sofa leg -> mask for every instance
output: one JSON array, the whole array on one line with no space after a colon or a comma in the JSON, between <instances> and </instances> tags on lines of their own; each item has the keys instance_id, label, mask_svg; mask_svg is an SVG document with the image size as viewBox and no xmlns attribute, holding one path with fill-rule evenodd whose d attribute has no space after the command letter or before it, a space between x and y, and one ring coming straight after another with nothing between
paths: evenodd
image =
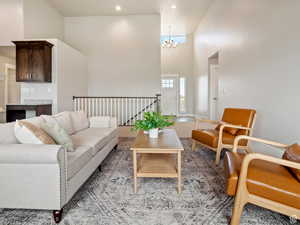
<instances>
[{"instance_id":1,"label":"sofa leg","mask_svg":"<svg viewBox=\"0 0 300 225\"><path fill-rule=\"evenodd\" d=\"M100 164L98 167L99 172L102 172L102 166Z\"/></svg>"},{"instance_id":2,"label":"sofa leg","mask_svg":"<svg viewBox=\"0 0 300 225\"><path fill-rule=\"evenodd\" d=\"M117 150L118 146L118 145L117 143L114 147L114 150Z\"/></svg>"},{"instance_id":3,"label":"sofa leg","mask_svg":"<svg viewBox=\"0 0 300 225\"><path fill-rule=\"evenodd\" d=\"M56 224L60 223L60 222L62 218L63 209L59 210L53 210L53 216L55 223L58 223Z\"/></svg>"}]
</instances>

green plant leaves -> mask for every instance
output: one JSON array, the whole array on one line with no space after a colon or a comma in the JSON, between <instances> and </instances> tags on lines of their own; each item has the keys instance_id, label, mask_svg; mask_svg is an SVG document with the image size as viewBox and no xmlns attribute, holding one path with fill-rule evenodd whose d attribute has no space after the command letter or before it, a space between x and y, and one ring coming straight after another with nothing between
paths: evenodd
<instances>
[{"instance_id":1,"label":"green plant leaves","mask_svg":"<svg viewBox=\"0 0 300 225\"><path fill-rule=\"evenodd\" d=\"M153 112L145 112L144 115L144 120L140 120L136 121L135 126L134 124L133 130L144 130L146 131L157 128L164 129L162 128L168 127L174 124L174 122L171 122L170 119L171 119L170 117L161 115L161 113Z\"/></svg>"}]
</instances>

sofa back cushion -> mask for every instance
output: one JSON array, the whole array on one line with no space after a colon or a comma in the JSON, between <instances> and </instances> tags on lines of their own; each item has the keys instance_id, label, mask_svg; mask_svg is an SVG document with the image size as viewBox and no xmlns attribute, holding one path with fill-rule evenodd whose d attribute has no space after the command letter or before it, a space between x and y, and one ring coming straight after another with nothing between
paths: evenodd
<instances>
[{"instance_id":1,"label":"sofa back cushion","mask_svg":"<svg viewBox=\"0 0 300 225\"><path fill-rule=\"evenodd\" d=\"M69 112L64 112L51 116L47 116L45 115L41 116L46 122L53 123L52 119L53 120L54 119L59 125L61 127L70 135L74 133L74 130L70 114Z\"/></svg>"},{"instance_id":2,"label":"sofa back cushion","mask_svg":"<svg viewBox=\"0 0 300 225\"><path fill-rule=\"evenodd\" d=\"M55 119L54 119L50 122L44 122L41 124L41 128L50 136L51 136L58 145L62 145L68 152L70 152L74 151L74 147L73 142L70 135L66 132L66 130L61 127Z\"/></svg>"},{"instance_id":3,"label":"sofa back cushion","mask_svg":"<svg viewBox=\"0 0 300 225\"><path fill-rule=\"evenodd\" d=\"M85 129L89 128L89 120L85 112L83 111L80 111L76 112L70 112L70 115L73 126L73 130L75 134L76 133Z\"/></svg>"},{"instance_id":4,"label":"sofa back cushion","mask_svg":"<svg viewBox=\"0 0 300 225\"><path fill-rule=\"evenodd\" d=\"M19 143L15 135L14 129L15 123L15 122L11 123L0 124L0 144L15 144Z\"/></svg>"},{"instance_id":5,"label":"sofa back cushion","mask_svg":"<svg viewBox=\"0 0 300 225\"><path fill-rule=\"evenodd\" d=\"M296 144L292 144L294 145L289 146L286 150L282 157L283 159L295 162L300 163L300 145ZM288 167L289 171L296 177L299 182L300 180L300 170Z\"/></svg>"},{"instance_id":6,"label":"sofa back cushion","mask_svg":"<svg viewBox=\"0 0 300 225\"><path fill-rule=\"evenodd\" d=\"M55 142L45 131L31 123L26 121L16 121L15 126L15 133L16 137L20 143L25 144L47 144L51 145L52 144L56 144Z\"/></svg>"}]
</instances>

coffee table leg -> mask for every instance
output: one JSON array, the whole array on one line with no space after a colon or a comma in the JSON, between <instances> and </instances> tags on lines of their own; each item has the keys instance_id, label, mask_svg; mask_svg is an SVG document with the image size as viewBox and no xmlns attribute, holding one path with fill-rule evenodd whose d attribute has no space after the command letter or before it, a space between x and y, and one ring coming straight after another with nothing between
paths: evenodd
<instances>
[{"instance_id":1,"label":"coffee table leg","mask_svg":"<svg viewBox=\"0 0 300 225\"><path fill-rule=\"evenodd\" d=\"M134 193L138 192L137 191L137 155L136 151L133 151L133 165L134 175L133 173L134 177Z\"/></svg>"},{"instance_id":2,"label":"coffee table leg","mask_svg":"<svg viewBox=\"0 0 300 225\"><path fill-rule=\"evenodd\" d=\"M178 151L177 162L178 160L177 165L178 181L178 192L180 195L181 191L181 151Z\"/></svg>"}]
</instances>

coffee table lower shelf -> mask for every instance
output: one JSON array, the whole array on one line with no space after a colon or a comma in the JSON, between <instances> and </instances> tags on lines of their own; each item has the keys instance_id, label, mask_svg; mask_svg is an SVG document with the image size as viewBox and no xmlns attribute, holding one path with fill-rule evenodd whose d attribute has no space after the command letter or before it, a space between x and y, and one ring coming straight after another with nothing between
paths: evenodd
<instances>
[{"instance_id":1,"label":"coffee table lower shelf","mask_svg":"<svg viewBox=\"0 0 300 225\"><path fill-rule=\"evenodd\" d=\"M141 177L166 178L178 178L179 176L178 171L176 166L177 164L176 159L173 154L141 154L140 158L138 161L137 173L137 177Z\"/></svg>"}]
</instances>

